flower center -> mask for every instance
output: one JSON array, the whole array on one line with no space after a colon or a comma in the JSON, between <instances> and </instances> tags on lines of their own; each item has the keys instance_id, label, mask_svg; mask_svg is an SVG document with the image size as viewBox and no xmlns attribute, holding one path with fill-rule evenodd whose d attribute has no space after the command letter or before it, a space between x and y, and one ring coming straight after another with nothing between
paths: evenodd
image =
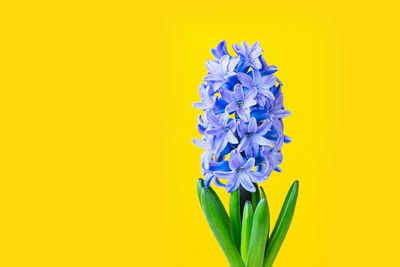
<instances>
[{"instance_id":1,"label":"flower center","mask_svg":"<svg viewBox=\"0 0 400 267\"><path fill-rule=\"evenodd\" d=\"M241 172L245 170L242 168L237 168L236 170L237 172Z\"/></svg>"},{"instance_id":2,"label":"flower center","mask_svg":"<svg viewBox=\"0 0 400 267\"><path fill-rule=\"evenodd\" d=\"M241 108L243 106L244 102L242 101L237 101L236 103L239 108Z\"/></svg>"},{"instance_id":3,"label":"flower center","mask_svg":"<svg viewBox=\"0 0 400 267\"><path fill-rule=\"evenodd\" d=\"M225 131L229 131L230 129L230 127L225 127L225 129L224 127Z\"/></svg>"},{"instance_id":4,"label":"flower center","mask_svg":"<svg viewBox=\"0 0 400 267\"><path fill-rule=\"evenodd\" d=\"M250 137L254 134L252 133L246 132L245 135L246 137Z\"/></svg>"}]
</instances>

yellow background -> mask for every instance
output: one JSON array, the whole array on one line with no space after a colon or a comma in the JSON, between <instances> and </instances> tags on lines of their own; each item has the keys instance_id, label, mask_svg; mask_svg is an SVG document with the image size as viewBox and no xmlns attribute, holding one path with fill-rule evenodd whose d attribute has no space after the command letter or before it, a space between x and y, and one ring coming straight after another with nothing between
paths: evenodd
<instances>
[{"instance_id":1,"label":"yellow background","mask_svg":"<svg viewBox=\"0 0 400 267\"><path fill-rule=\"evenodd\" d=\"M294 141L284 147L283 174L274 173L265 184L274 222L288 188L294 179L300 179L300 193L294 221L274 266L399 266L399 156L399 7L396 1L197 1L164 1L2 1L0 5L0 102L1 133L0 194L0 266L227 266L224 256L210 230L199 206L195 188L200 169L199 157L201 153L189 140L198 136L196 129L197 111L190 104L199 100L197 88L206 72L204 62L212 57L209 49L225 38L232 53L231 43L260 41L267 62L279 66L278 76L284 83L285 106L294 114L285 120L285 131ZM219 190L225 204L228 196Z\"/></svg>"}]
</instances>

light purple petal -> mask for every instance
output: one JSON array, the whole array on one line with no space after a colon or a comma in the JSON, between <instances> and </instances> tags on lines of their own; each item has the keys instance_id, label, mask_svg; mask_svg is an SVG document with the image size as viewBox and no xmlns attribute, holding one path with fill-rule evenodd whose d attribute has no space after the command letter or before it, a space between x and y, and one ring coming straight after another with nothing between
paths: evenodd
<instances>
[{"instance_id":1,"label":"light purple petal","mask_svg":"<svg viewBox=\"0 0 400 267\"><path fill-rule=\"evenodd\" d=\"M234 102L235 100L235 98L233 92L229 91L228 89L222 88L221 88L220 92L223 99L228 102Z\"/></svg>"},{"instance_id":2,"label":"light purple petal","mask_svg":"<svg viewBox=\"0 0 400 267\"><path fill-rule=\"evenodd\" d=\"M259 151L259 145L255 142L253 141L251 145L252 151L251 155L247 156L249 157L253 157L257 156L257 155Z\"/></svg>"},{"instance_id":3,"label":"light purple petal","mask_svg":"<svg viewBox=\"0 0 400 267\"><path fill-rule=\"evenodd\" d=\"M232 102L230 103L226 106L225 111L226 112L230 113L234 111L239 110L239 108L236 103L237 102Z\"/></svg>"},{"instance_id":4,"label":"light purple petal","mask_svg":"<svg viewBox=\"0 0 400 267\"><path fill-rule=\"evenodd\" d=\"M221 127L216 127L218 128L210 129L206 130L205 133L209 135L220 135L224 133L225 132L223 128Z\"/></svg>"},{"instance_id":5,"label":"light purple petal","mask_svg":"<svg viewBox=\"0 0 400 267\"><path fill-rule=\"evenodd\" d=\"M268 65L265 60L263 56L261 55L259 58L260 61L262 65L262 69L260 70L262 73L266 72L269 66Z\"/></svg>"},{"instance_id":6,"label":"light purple petal","mask_svg":"<svg viewBox=\"0 0 400 267\"><path fill-rule=\"evenodd\" d=\"M230 73L234 71L235 67L236 67L240 60L240 57L234 57L236 58L232 58L229 62L227 71Z\"/></svg>"},{"instance_id":7,"label":"light purple petal","mask_svg":"<svg viewBox=\"0 0 400 267\"><path fill-rule=\"evenodd\" d=\"M243 100L245 99L245 95L244 94L242 85L238 84L237 83L234 87L234 92L236 101L237 100Z\"/></svg>"},{"instance_id":8,"label":"light purple petal","mask_svg":"<svg viewBox=\"0 0 400 267\"><path fill-rule=\"evenodd\" d=\"M229 114L226 112L222 114L219 119L219 123L222 127L222 125L226 125L227 122L229 118Z\"/></svg>"},{"instance_id":9,"label":"light purple petal","mask_svg":"<svg viewBox=\"0 0 400 267\"><path fill-rule=\"evenodd\" d=\"M248 88L253 87L253 81L251 77L248 74L240 72L238 74L237 72L237 77L239 81L240 81L243 86L248 87Z\"/></svg>"},{"instance_id":10,"label":"light purple petal","mask_svg":"<svg viewBox=\"0 0 400 267\"><path fill-rule=\"evenodd\" d=\"M253 99L257 94L258 93L256 89L253 88L246 91L246 99Z\"/></svg>"},{"instance_id":11,"label":"light purple petal","mask_svg":"<svg viewBox=\"0 0 400 267\"><path fill-rule=\"evenodd\" d=\"M260 94L258 94L255 99L260 106L263 107L265 106L266 102L266 97Z\"/></svg>"},{"instance_id":12,"label":"light purple petal","mask_svg":"<svg viewBox=\"0 0 400 267\"><path fill-rule=\"evenodd\" d=\"M246 42L242 41L241 43L244 48L246 54L247 54L251 51L250 48L250 47Z\"/></svg>"},{"instance_id":13,"label":"light purple petal","mask_svg":"<svg viewBox=\"0 0 400 267\"><path fill-rule=\"evenodd\" d=\"M234 177L235 173L234 171L227 172L221 171L215 171L214 174L216 176L219 178L224 179L230 179Z\"/></svg>"},{"instance_id":14,"label":"light purple petal","mask_svg":"<svg viewBox=\"0 0 400 267\"><path fill-rule=\"evenodd\" d=\"M256 69L261 69L261 67L262 67L260 62L259 61L255 61L252 63L252 67Z\"/></svg>"},{"instance_id":15,"label":"light purple petal","mask_svg":"<svg viewBox=\"0 0 400 267\"><path fill-rule=\"evenodd\" d=\"M219 66L217 62L213 60L210 60L206 61L205 65L208 71L208 72L212 73L217 71L218 70L218 66Z\"/></svg>"},{"instance_id":16,"label":"light purple petal","mask_svg":"<svg viewBox=\"0 0 400 267\"><path fill-rule=\"evenodd\" d=\"M242 107L244 109L255 105L258 103L253 99L247 99L244 103Z\"/></svg>"},{"instance_id":17,"label":"light purple petal","mask_svg":"<svg viewBox=\"0 0 400 267\"><path fill-rule=\"evenodd\" d=\"M201 83L198 88L198 92L201 98L204 98L205 97L205 93L207 92L205 89L205 87L203 83Z\"/></svg>"},{"instance_id":18,"label":"light purple petal","mask_svg":"<svg viewBox=\"0 0 400 267\"><path fill-rule=\"evenodd\" d=\"M241 152L246 149L249 144L249 142L247 138L242 138L239 144L237 149Z\"/></svg>"},{"instance_id":19,"label":"light purple petal","mask_svg":"<svg viewBox=\"0 0 400 267\"><path fill-rule=\"evenodd\" d=\"M251 47L251 51L254 51L260 49L261 45L259 41L256 41Z\"/></svg>"},{"instance_id":20,"label":"light purple petal","mask_svg":"<svg viewBox=\"0 0 400 267\"><path fill-rule=\"evenodd\" d=\"M238 142L237 138L235 137L232 131L228 131L227 134L227 140L232 144L237 144Z\"/></svg>"},{"instance_id":21,"label":"light purple petal","mask_svg":"<svg viewBox=\"0 0 400 267\"><path fill-rule=\"evenodd\" d=\"M251 176L251 181L255 183L260 183L264 182L268 179L268 175L264 173L260 172L252 171L253 172L249 172L250 178Z\"/></svg>"},{"instance_id":22,"label":"light purple petal","mask_svg":"<svg viewBox=\"0 0 400 267\"><path fill-rule=\"evenodd\" d=\"M219 126L219 121L217 117L214 113L215 112L209 111L207 112L206 113L206 117L210 125L215 127L218 126Z\"/></svg>"},{"instance_id":23,"label":"light purple petal","mask_svg":"<svg viewBox=\"0 0 400 267\"><path fill-rule=\"evenodd\" d=\"M274 145L274 151L276 151L280 150L284 143L284 136L282 135L280 135L276 141L276 143Z\"/></svg>"},{"instance_id":24,"label":"light purple petal","mask_svg":"<svg viewBox=\"0 0 400 267\"><path fill-rule=\"evenodd\" d=\"M261 82L262 78L261 80L261 75L259 71L257 70L253 70L253 78L254 84L258 84L257 85Z\"/></svg>"},{"instance_id":25,"label":"light purple petal","mask_svg":"<svg viewBox=\"0 0 400 267\"><path fill-rule=\"evenodd\" d=\"M257 123L255 118L253 117L251 117L251 118L248 125L248 131L249 133L253 133L256 132L257 128Z\"/></svg>"},{"instance_id":26,"label":"light purple petal","mask_svg":"<svg viewBox=\"0 0 400 267\"><path fill-rule=\"evenodd\" d=\"M243 172L239 174L240 182L243 187L248 191L251 192L255 192L256 190L252 182L251 181L250 177L247 173Z\"/></svg>"},{"instance_id":27,"label":"light purple petal","mask_svg":"<svg viewBox=\"0 0 400 267\"><path fill-rule=\"evenodd\" d=\"M208 92L207 93L208 95L212 95L214 92L213 88L211 86L207 85L206 89L204 90Z\"/></svg>"},{"instance_id":28,"label":"light purple petal","mask_svg":"<svg viewBox=\"0 0 400 267\"><path fill-rule=\"evenodd\" d=\"M253 154L253 150L252 148L253 144L249 142L249 143L245 149L244 152L245 150L245 154L247 158L250 158L254 156Z\"/></svg>"},{"instance_id":29,"label":"light purple petal","mask_svg":"<svg viewBox=\"0 0 400 267\"><path fill-rule=\"evenodd\" d=\"M254 158L250 158L242 167L243 169L248 170L252 170L255 164L255 160Z\"/></svg>"},{"instance_id":30,"label":"light purple petal","mask_svg":"<svg viewBox=\"0 0 400 267\"><path fill-rule=\"evenodd\" d=\"M225 85L225 81L221 81L219 82L215 82L213 85L213 87L214 91L218 91L221 87L224 83Z\"/></svg>"},{"instance_id":31,"label":"light purple petal","mask_svg":"<svg viewBox=\"0 0 400 267\"><path fill-rule=\"evenodd\" d=\"M196 103L192 103L192 106L195 108L203 110L207 108L207 105L203 104L205 103L199 102L194 102Z\"/></svg>"},{"instance_id":32,"label":"light purple petal","mask_svg":"<svg viewBox=\"0 0 400 267\"><path fill-rule=\"evenodd\" d=\"M219 142L216 152L217 156L218 155L221 153L228 143L228 139L226 137L222 137Z\"/></svg>"},{"instance_id":33,"label":"light purple petal","mask_svg":"<svg viewBox=\"0 0 400 267\"><path fill-rule=\"evenodd\" d=\"M275 167L280 164L283 160L283 157L281 152L271 152L269 155L273 165L275 166L273 167Z\"/></svg>"},{"instance_id":34,"label":"light purple petal","mask_svg":"<svg viewBox=\"0 0 400 267\"><path fill-rule=\"evenodd\" d=\"M291 112L286 110L280 109L282 110L278 110L273 112L273 116L277 118L283 118L288 116L291 115Z\"/></svg>"},{"instance_id":35,"label":"light purple petal","mask_svg":"<svg viewBox=\"0 0 400 267\"><path fill-rule=\"evenodd\" d=\"M283 101L283 94L280 93L276 98L274 105L276 107L278 107L278 109L282 107Z\"/></svg>"},{"instance_id":36,"label":"light purple petal","mask_svg":"<svg viewBox=\"0 0 400 267\"><path fill-rule=\"evenodd\" d=\"M232 132L235 132L237 127L237 124L235 119L232 120L226 124L224 125L228 127L229 127Z\"/></svg>"},{"instance_id":37,"label":"light purple petal","mask_svg":"<svg viewBox=\"0 0 400 267\"><path fill-rule=\"evenodd\" d=\"M271 120L267 119L266 119L261 126L257 129L256 133L260 135L265 135L270 129L272 125L272 124Z\"/></svg>"},{"instance_id":38,"label":"light purple petal","mask_svg":"<svg viewBox=\"0 0 400 267\"><path fill-rule=\"evenodd\" d=\"M272 123L275 129L279 134L283 134L283 124L282 120L273 120Z\"/></svg>"},{"instance_id":39,"label":"light purple petal","mask_svg":"<svg viewBox=\"0 0 400 267\"><path fill-rule=\"evenodd\" d=\"M221 69L225 72L227 72L228 69L229 57L228 55L224 55L220 60L220 65Z\"/></svg>"},{"instance_id":40,"label":"light purple petal","mask_svg":"<svg viewBox=\"0 0 400 267\"><path fill-rule=\"evenodd\" d=\"M245 122L249 122L248 121L250 118L250 112L246 109L239 109L237 110L236 111L237 115Z\"/></svg>"},{"instance_id":41,"label":"light purple petal","mask_svg":"<svg viewBox=\"0 0 400 267\"><path fill-rule=\"evenodd\" d=\"M262 54L263 50L261 48L257 48L259 49L254 50L250 53L250 57L253 58L257 58Z\"/></svg>"},{"instance_id":42,"label":"light purple petal","mask_svg":"<svg viewBox=\"0 0 400 267\"><path fill-rule=\"evenodd\" d=\"M237 129L238 131L239 136L242 138L243 138L247 130L247 124L242 121L239 120Z\"/></svg>"},{"instance_id":43,"label":"light purple petal","mask_svg":"<svg viewBox=\"0 0 400 267\"><path fill-rule=\"evenodd\" d=\"M263 95L267 97L272 100L276 99L275 98L275 97L272 92L268 89L264 89L262 90L258 90L258 93Z\"/></svg>"},{"instance_id":44,"label":"light purple petal","mask_svg":"<svg viewBox=\"0 0 400 267\"><path fill-rule=\"evenodd\" d=\"M235 52L239 54L242 54L243 52L243 48L238 44L233 44L232 47Z\"/></svg>"},{"instance_id":45,"label":"light purple petal","mask_svg":"<svg viewBox=\"0 0 400 267\"><path fill-rule=\"evenodd\" d=\"M275 76L273 75L266 75L268 76L263 76L261 79L262 88L263 87L269 88L268 89L274 85L275 85L275 84L277 80Z\"/></svg>"},{"instance_id":46,"label":"light purple petal","mask_svg":"<svg viewBox=\"0 0 400 267\"><path fill-rule=\"evenodd\" d=\"M217 73L210 73L206 75L203 80L206 81L221 81L222 79L221 74Z\"/></svg>"},{"instance_id":47,"label":"light purple petal","mask_svg":"<svg viewBox=\"0 0 400 267\"><path fill-rule=\"evenodd\" d=\"M228 162L229 166L232 169L230 170L235 170L237 168L241 167L244 163L244 161L242 157L238 151L239 150L233 150L230 155Z\"/></svg>"},{"instance_id":48,"label":"light purple petal","mask_svg":"<svg viewBox=\"0 0 400 267\"><path fill-rule=\"evenodd\" d=\"M200 148L208 150L212 149L211 148L211 144L208 142L204 140L200 140L198 139L192 138L192 142L197 146Z\"/></svg>"},{"instance_id":49,"label":"light purple petal","mask_svg":"<svg viewBox=\"0 0 400 267\"><path fill-rule=\"evenodd\" d=\"M224 188L227 186L218 179L220 178L215 177L213 180L215 185L218 187L222 187Z\"/></svg>"},{"instance_id":50,"label":"light purple petal","mask_svg":"<svg viewBox=\"0 0 400 267\"><path fill-rule=\"evenodd\" d=\"M211 151L207 150L205 151L204 151L200 157L200 160L202 164L202 167L206 168L204 169L209 169L209 165L212 159L214 153Z\"/></svg>"},{"instance_id":51,"label":"light purple petal","mask_svg":"<svg viewBox=\"0 0 400 267\"><path fill-rule=\"evenodd\" d=\"M253 135L253 137L252 137L254 141L254 143L255 143L261 146L270 146L274 144L274 142L269 140L264 137L260 135Z\"/></svg>"},{"instance_id":52,"label":"light purple petal","mask_svg":"<svg viewBox=\"0 0 400 267\"><path fill-rule=\"evenodd\" d=\"M227 53L226 45L226 41L224 40L222 40L217 46L217 50L220 51L225 52L223 53Z\"/></svg>"},{"instance_id":53,"label":"light purple petal","mask_svg":"<svg viewBox=\"0 0 400 267\"><path fill-rule=\"evenodd\" d=\"M238 189L238 188L240 184L240 180L238 176L236 175L227 181L229 182L226 185L226 189L227 193L229 193L233 192Z\"/></svg>"},{"instance_id":54,"label":"light purple petal","mask_svg":"<svg viewBox=\"0 0 400 267\"><path fill-rule=\"evenodd\" d=\"M198 123L200 124L204 124L203 118L202 117L200 113L198 116Z\"/></svg>"}]
</instances>

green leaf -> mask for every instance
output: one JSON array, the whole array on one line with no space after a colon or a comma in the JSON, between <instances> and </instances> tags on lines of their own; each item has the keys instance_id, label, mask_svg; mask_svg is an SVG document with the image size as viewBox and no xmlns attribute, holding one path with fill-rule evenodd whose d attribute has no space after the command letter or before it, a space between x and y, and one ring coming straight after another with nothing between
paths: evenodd
<instances>
[{"instance_id":1,"label":"green leaf","mask_svg":"<svg viewBox=\"0 0 400 267\"><path fill-rule=\"evenodd\" d=\"M252 199L252 205L254 210L252 211L254 211L257 206L259 201L260 201L260 191L257 183L253 183L254 187L255 185L256 191L251 193Z\"/></svg>"},{"instance_id":2,"label":"green leaf","mask_svg":"<svg viewBox=\"0 0 400 267\"><path fill-rule=\"evenodd\" d=\"M254 215L252 228L247 260L246 267L261 267L263 263L265 250L267 239L267 234L269 230L269 219L270 221L269 211L266 199L262 198L256 208Z\"/></svg>"},{"instance_id":3,"label":"green leaf","mask_svg":"<svg viewBox=\"0 0 400 267\"><path fill-rule=\"evenodd\" d=\"M239 189L237 189L237 190L231 193L230 196L230 203L229 207L230 215L230 222L231 228L232 238L238 249L240 249L241 228L240 204L240 196Z\"/></svg>"},{"instance_id":4,"label":"green leaf","mask_svg":"<svg viewBox=\"0 0 400 267\"><path fill-rule=\"evenodd\" d=\"M292 185L287 195L283 205L281 211L271 235L267 246L267 250L263 267L271 267L277 255L287 233L292 220L296 204L298 192L299 182L295 181Z\"/></svg>"},{"instance_id":5,"label":"green leaf","mask_svg":"<svg viewBox=\"0 0 400 267\"><path fill-rule=\"evenodd\" d=\"M263 187L259 187L261 188L261 194L262 198L266 199L266 195L264 191Z\"/></svg>"},{"instance_id":6,"label":"green leaf","mask_svg":"<svg viewBox=\"0 0 400 267\"><path fill-rule=\"evenodd\" d=\"M217 202L208 188L203 188L201 191L201 205L206 218L212 231L223 251L229 262L230 266L235 267L245 267L238 250L235 244L232 239L229 229L227 228L224 220L224 216L221 214L220 209Z\"/></svg>"},{"instance_id":7,"label":"green leaf","mask_svg":"<svg viewBox=\"0 0 400 267\"><path fill-rule=\"evenodd\" d=\"M204 187L204 181L201 177L200 179L199 177L197 185L197 189L198 197L201 204L201 191Z\"/></svg>"},{"instance_id":8,"label":"green leaf","mask_svg":"<svg viewBox=\"0 0 400 267\"><path fill-rule=\"evenodd\" d=\"M243 260L245 261L247 260L248 250L251 234L252 225L253 219L253 209L252 204L250 201L246 201L244 206L243 213L242 225L241 240L241 255Z\"/></svg>"},{"instance_id":9,"label":"green leaf","mask_svg":"<svg viewBox=\"0 0 400 267\"><path fill-rule=\"evenodd\" d=\"M214 190L210 187L208 189L211 193L216 201L220 210L220 211L224 218L224 220L230 232L230 222L229 217L225 208L223 204L218 196ZM204 180L201 178L199 178L197 186L198 198L199 196L200 204L201 202L201 191L203 187L204 189Z\"/></svg>"},{"instance_id":10,"label":"green leaf","mask_svg":"<svg viewBox=\"0 0 400 267\"><path fill-rule=\"evenodd\" d=\"M227 212L223 204L218 196L214 190L210 187L208 188L211 193L216 201L224 218L226 225L230 232L230 220Z\"/></svg>"},{"instance_id":11,"label":"green leaf","mask_svg":"<svg viewBox=\"0 0 400 267\"><path fill-rule=\"evenodd\" d=\"M265 192L264 191L263 187L260 187L261 191L261 195L263 200L264 198L267 202L267 206L268 212L269 215L269 208L268 203ZM270 220L268 220L268 225L267 230L268 228L267 235L267 244L268 242L269 233L270 227ZM265 252L266 254L266 249Z\"/></svg>"}]
</instances>

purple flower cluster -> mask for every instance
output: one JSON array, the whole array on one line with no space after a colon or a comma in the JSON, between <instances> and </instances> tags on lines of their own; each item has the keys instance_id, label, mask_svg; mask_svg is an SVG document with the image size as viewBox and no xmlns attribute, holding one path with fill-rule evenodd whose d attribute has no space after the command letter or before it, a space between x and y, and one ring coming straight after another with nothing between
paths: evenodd
<instances>
[{"instance_id":1,"label":"purple flower cluster","mask_svg":"<svg viewBox=\"0 0 400 267\"><path fill-rule=\"evenodd\" d=\"M237 55L233 57L227 52L226 41L221 41L217 47L211 50L215 58L206 62L207 74L199 87L200 102L193 103L194 107L205 111L198 118L198 130L203 137L199 139L193 139L194 144L205 150L201 156L202 173L205 178L205 186L209 187L212 180L215 185L225 187L228 193L235 191L241 184L247 191L254 192L256 187L252 183L265 182L273 170L280 171L279 165L282 161L281 146L285 143L290 143L290 138L284 135L282 118L291 114L283 106L282 84L274 74L278 69L274 66L268 66L263 57L259 42L254 43L251 47L243 41L241 46L234 43L233 48Z\"/></svg>"}]
</instances>

